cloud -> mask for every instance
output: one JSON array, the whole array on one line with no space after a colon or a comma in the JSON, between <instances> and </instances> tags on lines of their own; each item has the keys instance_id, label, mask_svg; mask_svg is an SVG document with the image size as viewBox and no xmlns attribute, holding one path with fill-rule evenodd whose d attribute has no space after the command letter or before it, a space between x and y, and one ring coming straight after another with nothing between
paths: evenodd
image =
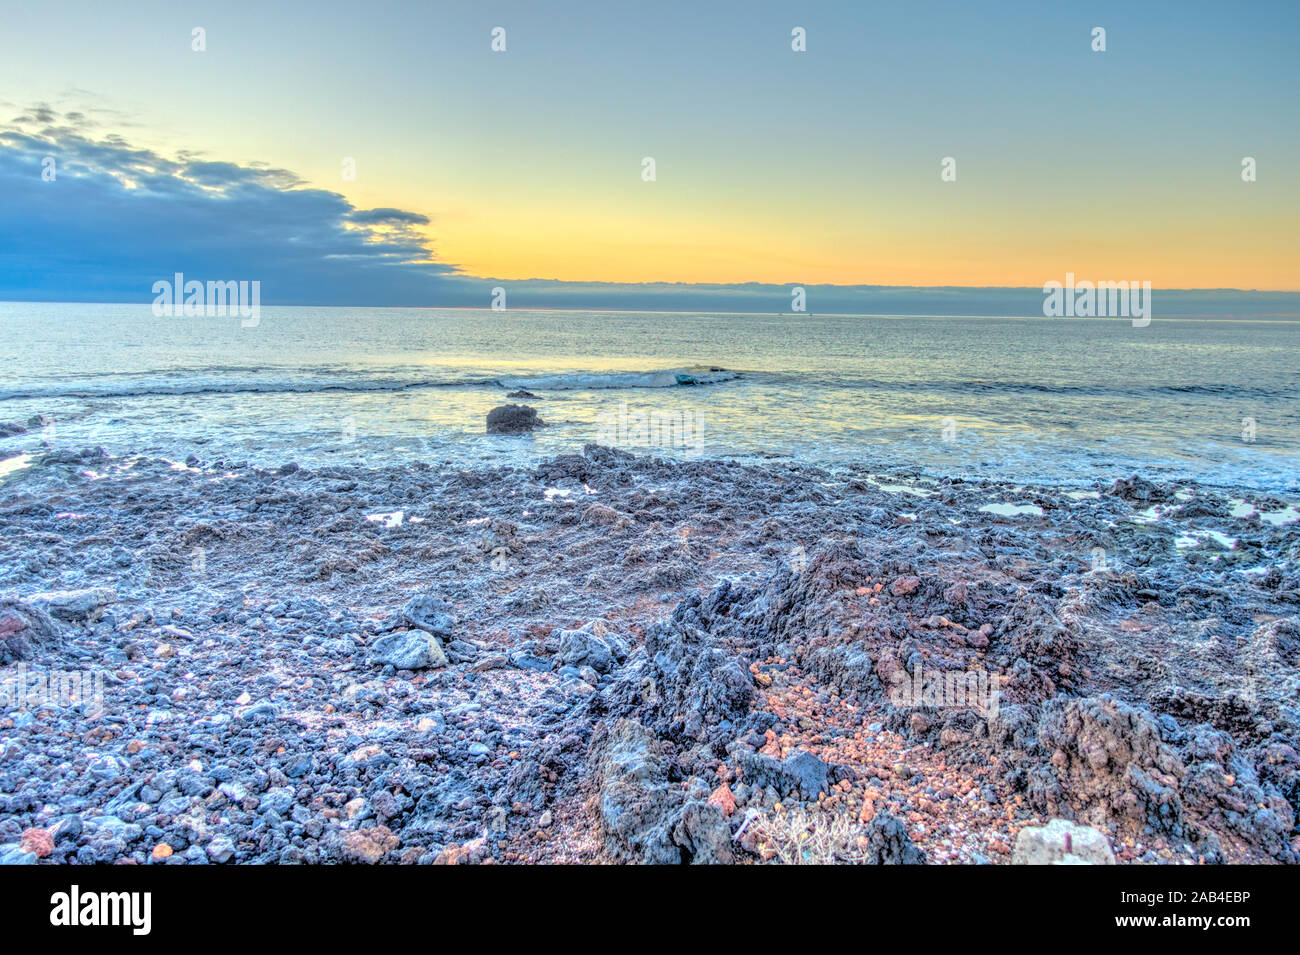
<instances>
[{"instance_id":1,"label":"cloud","mask_svg":"<svg viewBox=\"0 0 1300 955\"><path fill-rule=\"evenodd\" d=\"M288 170L205 159L191 154L168 156L133 145L117 134L98 134L83 112L62 113L38 104L0 128L0 232L15 239L0 248L0 298L99 301L149 301L153 282L179 271L199 280L259 280L264 302L351 304L470 304L470 292L454 265L437 261L419 227L430 223L427 215L399 209L357 209L338 193L310 187ZM475 304L486 301L485 293L473 292ZM52 161L53 180L42 177Z\"/></svg>"},{"instance_id":2,"label":"cloud","mask_svg":"<svg viewBox=\"0 0 1300 955\"><path fill-rule=\"evenodd\" d=\"M350 216L351 221L363 224L403 223L412 224L427 224L431 221L427 216L420 214L392 208L378 208L370 210L358 210Z\"/></svg>"}]
</instances>

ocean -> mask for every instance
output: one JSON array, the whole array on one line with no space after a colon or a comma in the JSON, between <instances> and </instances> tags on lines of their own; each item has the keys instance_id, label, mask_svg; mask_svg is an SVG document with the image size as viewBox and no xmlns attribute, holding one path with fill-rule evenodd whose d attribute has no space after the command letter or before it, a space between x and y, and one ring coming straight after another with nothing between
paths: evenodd
<instances>
[{"instance_id":1,"label":"ocean","mask_svg":"<svg viewBox=\"0 0 1300 955\"><path fill-rule=\"evenodd\" d=\"M28 429L0 439L0 459L45 449L102 445L108 452L268 465L385 464L415 460L463 465L524 464L600 439L638 452L685 458L785 459L831 466L852 462L886 470L1079 486L1132 474L1267 491L1295 490L1300 463L1300 320L1156 318L1144 328L1122 319L734 314L511 310L264 307L254 328L233 317L155 317L149 305L0 303L0 423ZM521 388L548 426L524 436L485 435L485 415Z\"/></svg>"}]
</instances>

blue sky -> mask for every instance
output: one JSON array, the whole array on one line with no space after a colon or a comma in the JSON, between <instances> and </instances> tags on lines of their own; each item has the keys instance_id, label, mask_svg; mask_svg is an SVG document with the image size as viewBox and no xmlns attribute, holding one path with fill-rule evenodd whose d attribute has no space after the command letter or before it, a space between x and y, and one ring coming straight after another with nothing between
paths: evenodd
<instances>
[{"instance_id":1,"label":"blue sky","mask_svg":"<svg viewBox=\"0 0 1300 955\"><path fill-rule=\"evenodd\" d=\"M180 270L199 278L260 279L267 303L480 305L502 283L516 304L647 307L746 307L757 300L779 311L793 283L822 291L809 304L824 311L869 310L899 297L864 297L861 286L1038 286L1069 271L1096 279L1150 280L1158 287L1300 289L1300 4L1260 2L1239 4L843 3L384 3L14 3L3 0L0 70L0 299L148 300L152 282ZM968 310L1001 309L996 291L969 298ZM1258 181L1245 184L1238 173L1243 156L1258 159ZM938 293L907 299L917 311L952 300ZM940 159L956 157L957 181L940 181ZM790 50L790 29L807 30L807 52ZM490 30L505 26L507 51L490 50ZM1105 26L1107 51L1091 50L1091 29ZM644 156L656 159L657 181L642 180ZM55 158L57 179L41 179L44 157ZM205 50L193 50L193 29L204 29ZM339 175L345 158L359 170L353 180Z\"/></svg>"}]
</instances>

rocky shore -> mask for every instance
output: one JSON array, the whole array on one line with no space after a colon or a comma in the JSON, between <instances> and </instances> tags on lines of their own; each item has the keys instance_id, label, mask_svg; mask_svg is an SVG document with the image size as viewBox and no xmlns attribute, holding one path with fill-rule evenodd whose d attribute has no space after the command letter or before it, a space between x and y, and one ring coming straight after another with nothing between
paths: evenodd
<instances>
[{"instance_id":1,"label":"rocky shore","mask_svg":"<svg viewBox=\"0 0 1300 955\"><path fill-rule=\"evenodd\" d=\"M0 861L88 864L655 862L1009 863L1020 845L1034 860L1113 855L1119 863L1300 862L1300 531L1291 500L1131 478L1090 489L1048 489L794 465L664 460L591 445L535 468L254 468L237 461L112 458L95 449L46 453L0 483L0 801ZM82 675L103 699L59 700L53 672Z\"/></svg>"}]
</instances>

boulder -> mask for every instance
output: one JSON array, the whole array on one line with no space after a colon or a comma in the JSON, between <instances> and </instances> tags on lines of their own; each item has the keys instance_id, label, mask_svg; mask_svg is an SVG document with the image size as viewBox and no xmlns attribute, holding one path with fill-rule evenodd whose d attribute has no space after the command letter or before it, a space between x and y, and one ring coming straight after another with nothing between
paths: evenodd
<instances>
[{"instance_id":1,"label":"boulder","mask_svg":"<svg viewBox=\"0 0 1300 955\"><path fill-rule=\"evenodd\" d=\"M28 602L43 609L53 617L69 622L83 622L97 619L105 607L117 600L117 593L112 588L88 588L75 590L59 591L36 594L28 598Z\"/></svg>"},{"instance_id":2,"label":"boulder","mask_svg":"<svg viewBox=\"0 0 1300 955\"><path fill-rule=\"evenodd\" d=\"M26 851L17 844L0 845L0 866L15 865L32 865L37 862L37 854Z\"/></svg>"},{"instance_id":3,"label":"boulder","mask_svg":"<svg viewBox=\"0 0 1300 955\"><path fill-rule=\"evenodd\" d=\"M420 595L410 599L403 608L402 616L410 625L443 637L449 637L458 621L451 605L444 600L434 595Z\"/></svg>"},{"instance_id":4,"label":"boulder","mask_svg":"<svg viewBox=\"0 0 1300 955\"><path fill-rule=\"evenodd\" d=\"M1045 827L1028 827L1019 831L1012 858L1012 865L1115 865L1116 861L1106 836L1098 830L1060 818L1051 820Z\"/></svg>"},{"instance_id":5,"label":"boulder","mask_svg":"<svg viewBox=\"0 0 1300 955\"><path fill-rule=\"evenodd\" d=\"M220 864L226 862L235 855L235 845L229 836L223 834L215 837L208 845L206 851L209 858L214 862Z\"/></svg>"},{"instance_id":6,"label":"boulder","mask_svg":"<svg viewBox=\"0 0 1300 955\"><path fill-rule=\"evenodd\" d=\"M0 664L7 664L31 659L39 652L55 647L60 639L61 633L58 623L41 607L16 599L0 600Z\"/></svg>"},{"instance_id":7,"label":"boulder","mask_svg":"<svg viewBox=\"0 0 1300 955\"><path fill-rule=\"evenodd\" d=\"M526 433L545 424L539 417L535 409L525 405L509 404L493 408L488 412L486 429L488 434L517 434Z\"/></svg>"},{"instance_id":8,"label":"boulder","mask_svg":"<svg viewBox=\"0 0 1300 955\"><path fill-rule=\"evenodd\" d=\"M669 780L671 748L658 739L645 727L633 719L620 719L607 732L599 731L592 748L594 778L598 793L600 817L607 847L617 858L651 864L680 864L683 860L682 850L674 843L673 836L683 799L680 787Z\"/></svg>"},{"instance_id":9,"label":"boulder","mask_svg":"<svg viewBox=\"0 0 1300 955\"><path fill-rule=\"evenodd\" d=\"M880 865L921 865L927 862L926 856L912 841L904 824L894 816L886 812L880 812L873 818L868 828L868 863Z\"/></svg>"},{"instance_id":10,"label":"boulder","mask_svg":"<svg viewBox=\"0 0 1300 955\"><path fill-rule=\"evenodd\" d=\"M734 863L734 855L732 834L723 808L711 802L692 800L684 806L673 832L673 840L689 857L692 864L713 865Z\"/></svg>"},{"instance_id":11,"label":"boulder","mask_svg":"<svg viewBox=\"0 0 1300 955\"><path fill-rule=\"evenodd\" d=\"M1149 826L1157 831L1180 837L1189 835L1179 790L1187 771L1177 754L1163 739L1149 712L1105 695L1094 698L1070 699L1058 696L1045 706L1038 728L1038 746L1049 759L1029 771L1029 795L1035 807L1052 815L1064 815L1073 807L1085 807L1080 817L1086 822L1141 833Z\"/></svg>"},{"instance_id":12,"label":"boulder","mask_svg":"<svg viewBox=\"0 0 1300 955\"><path fill-rule=\"evenodd\" d=\"M45 858L51 855L54 849L53 838L47 830L40 828L29 828L23 832L20 841L20 849L25 852L31 853L40 858Z\"/></svg>"},{"instance_id":13,"label":"boulder","mask_svg":"<svg viewBox=\"0 0 1300 955\"><path fill-rule=\"evenodd\" d=\"M601 620L592 621L577 629L557 631L553 636L558 639L558 649L555 658L559 665L588 666L600 673L608 673L628 656L627 646L618 635L608 630Z\"/></svg>"},{"instance_id":14,"label":"boulder","mask_svg":"<svg viewBox=\"0 0 1300 955\"><path fill-rule=\"evenodd\" d=\"M376 864L400 845L400 838L383 825L371 828L352 831L342 831L337 834L334 846L338 854L344 861L367 864Z\"/></svg>"},{"instance_id":15,"label":"boulder","mask_svg":"<svg viewBox=\"0 0 1300 955\"><path fill-rule=\"evenodd\" d=\"M378 665L391 665L400 670L409 670L447 666L448 658L434 635L422 630L414 629L387 635L376 640L370 646L370 661Z\"/></svg>"},{"instance_id":16,"label":"boulder","mask_svg":"<svg viewBox=\"0 0 1300 955\"><path fill-rule=\"evenodd\" d=\"M589 759L598 793L600 817L608 851L621 860L651 864L726 864L734 861L733 836L723 808L711 800L706 786L691 799L672 775L674 747L634 719L621 719L596 731Z\"/></svg>"},{"instance_id":17,"label":"boulder","mask_svg":"<svg viewBox=\"0 0 1300 955\"><path fill-rule=\"evenodd\" d=\"M805 800L815 800L819 793L828 791L828 765L812 753L800 751L783 760L765 754L740 750L737 754L737 763L743 775L744 781L752 788L765 789L772 786L783 798L796 795Z\"/></svg>"},{"instance_id":18,"label":"boulder","mask_svg":"<svg viewBox=\"0 0 1300 955\"><path fill-rule=\"evenodd\" d=\"M734 597L729 582L702 600L698 594L681 601L670 620L651 626L646 638L645 653L656 702L655 731L684 739L711 743L718 751L734 738L734 723L747 714L754 690L753 678L745 662L700 625L706 616L721 612Z\"/></svg>"}]
</instances>

